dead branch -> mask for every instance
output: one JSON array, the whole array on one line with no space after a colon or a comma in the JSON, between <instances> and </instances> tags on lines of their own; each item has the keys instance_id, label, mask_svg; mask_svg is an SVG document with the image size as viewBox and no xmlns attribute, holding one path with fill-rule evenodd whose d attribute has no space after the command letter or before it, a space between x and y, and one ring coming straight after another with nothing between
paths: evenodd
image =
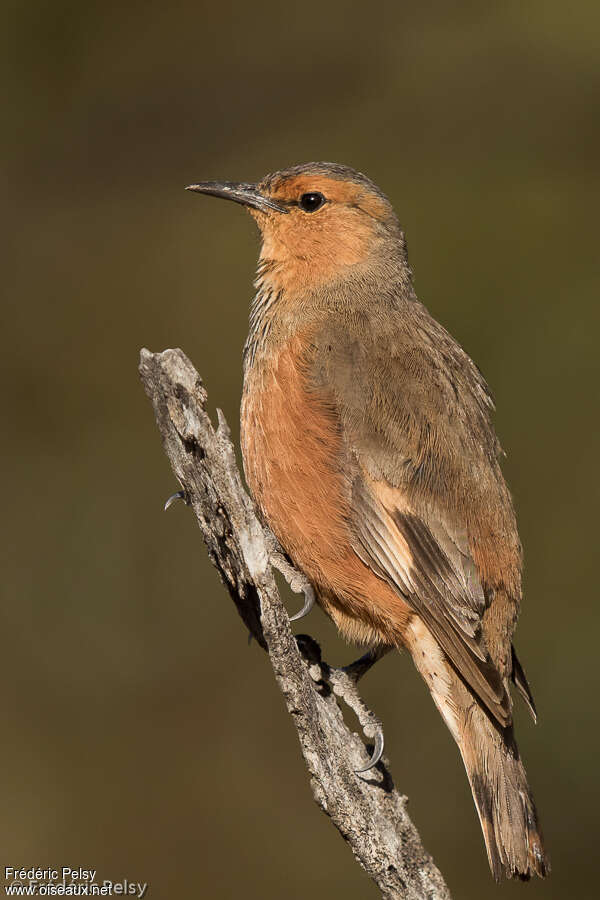
<instances>
[{"instance_id":1,"label":"dead branch","mask_svg":"<svg viewBox=\"0 0 600 900\"><path fill-rule=\"evenodd\" d=\"M337 700L342 698L356 711L368 735L370 721L376 721L359 697L354 686L336 670L321 662L319 647L311 638L298 643L291 632L288 615L281 601L271 567L268 538L257 517L254 506L243 486L224 415L218 410L218 427L215 432L205 408L207 395L198 373L180 349L154 353L141 350L140 374L145 390L153 405L166 454L197 519L211 559L233 599L246 626L267 653L297 732L316 802L326 812L350 846L359 863L377 884L384 899L450 900L450 893L406 812L406 798L397 792L384 762L363 776L355 772L368 760L363 741L346 726Z\"/></svg>"}]
</instances>

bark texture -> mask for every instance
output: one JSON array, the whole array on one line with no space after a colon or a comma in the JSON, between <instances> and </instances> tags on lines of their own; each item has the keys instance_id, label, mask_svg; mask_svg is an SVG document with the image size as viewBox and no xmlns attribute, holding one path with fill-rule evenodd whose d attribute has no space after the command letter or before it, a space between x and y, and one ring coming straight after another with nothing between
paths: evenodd
<instances>
[{"instance_id":1,"label":"bark texture","mask_svg":"<svg viewBox=\"0 0 600 900\"><path fill-rule=\"evenodd\" d=\"M396 790L384 760L366 774L357 775L355 770L367 764L368 756L363 741L347 728L338 702L343 699L355 712L367 736L372 736L376 720L359 697L352 681L322 661L318 644L310 638L296 639L291 630L288 615L281 601L271 567L271 545L242 482L225 418L218 409L218 426L215 431L205 408L207 396L202 380L184 353L177 349L154 353L141 350L140 374L146 392L152 403L163 444L175 475L196 515L208 552L249 631L268 654L287 707L295 725L316 802L331 819L349 845L356 859L378 886L384 899L450 900L450 893L406 812L406 798Z\"/></svg>"}]
</instances>

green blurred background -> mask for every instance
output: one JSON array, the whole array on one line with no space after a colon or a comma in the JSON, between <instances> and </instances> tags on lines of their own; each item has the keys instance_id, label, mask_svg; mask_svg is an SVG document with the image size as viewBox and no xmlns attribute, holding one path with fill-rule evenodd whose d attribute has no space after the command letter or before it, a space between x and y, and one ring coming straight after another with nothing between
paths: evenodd
<instances>
[{"instance_id":1,"label":"green blurred background","mask_svg":"<svg viewBox=\"0 0 600 900\"><path fill-rule=\"evenodd\" d=\"M419 296L474 357L492 386L526 553L525 600L516 641L538 701L540 724L534 728L518 704L517 728L553 859L554 873L547 883L493 885L459 754L407 657L386 658L365 681L364 695L383 719L394 778L410 799L410 813L457 898L597 896L598 788L597 486L598 430L596 399L598 313L597 197L600 148L600 10L596 2L406 3L199 4L195 3L20 2L3 3L3 266L4 504L2 634L1 865L93 866L101 878L149 881L149 897L376 898L378 893L312 800L297 741L265 656L253 646L207 559L191 514L182 505L162 514L162 502L176 487L136 371L139 348L183 347L205 379L211 403L223 408L236 436L243 346L258 241L253 223L240 208L184 193L184 184L200 179L252 180L293 163L322 159L349 164L369 174L392 198L406 231ZM357 651L342 644L318 611L299 628L322 640L329 661L349 661Z\"/></svg>"}]
</instances>

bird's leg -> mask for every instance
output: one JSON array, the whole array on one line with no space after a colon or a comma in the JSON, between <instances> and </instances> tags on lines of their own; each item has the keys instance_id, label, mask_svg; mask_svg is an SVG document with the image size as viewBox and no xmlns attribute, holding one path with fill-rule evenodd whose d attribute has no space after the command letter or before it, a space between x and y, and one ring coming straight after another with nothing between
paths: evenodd
<instances>
[{"instance_id":1,"label":"bird's leg","mask_svg":"<svg viewBox=\"0 0 600 900\"><path fill-rule=\"evenodd\" d=\"M309 613L315 604L316 600L314 588L308 579L292 565L274 535L269 529L265 528L265 536L271 565L283 575L290 587L296 593L304 593L304 605L298 613L290 617L290 621L296 621Z\"/></svg>"},{"instance_id":2,"label":"bird's leg","mask_svg":"<svg viewBox=\"0 0 600 900\"><path fill-rule=\"evenodd\" d=\"M330 670L330 682L335 694L343 699L346 704L352 709L356 716L366 737L372 739L374 745L372 755L366 766L356 770L356 774L366 773L377 765L383 756L384 748L384 737L382 723L366 705L360 696L357 689L358 682L374 664L389 652L393 648L384 646L376 646L352 663L344 667Z\"/></svg>"},{"instance_id":3,"label":"bird's leg","mask_svg":"<svg viewBox=\"0 0 600 900\"><path fill-rule=\"evenodd\" d=\"M390 652L393 648L389 646L380 645L373 648L352 663L346 666L341 669L356 685L361 678L371 669L373 665Z\"/></svg>"},{"instance_id":4,"label":"bird's leg","mask_svg":"<svg viewBox=\"0 0 600 900\"><path fill-rule=\"evenodd\" d=\"M321 660L320 649L314 640L306 636L302 635L297 638L300 649L309 666L309 670L314 680L328 682L335 695L344 701L355 714L366 737L373 740L374 746L372 755L367 765L357 770L357 774L365 773L376 766L382 758L384 750L384 738L382 725L378 718L370 711L358 693L357 686L358 682L375 663L390 651L391 647L375 647L354 662L343 668L334 668ZM315 604L315 591L309 580L292 565L275 537L270 530L265 528L265 536L271 564L282 573L294 592L303 592L305 597L304 606L298 613L290 617L290 621L295 621L305 616Z\"/></svg>"},{"instance_id":5,"label":"bird's leg","mask_svg":"<svg viewBox=\"0 0 600 900\"><path fill-rule=\"evenodd\" d=\"M303 606L300 611L290 617L290 621L296 621L307 615L315 605L316 599L314 588L308 579L292 565L271 530L265 527L264 533L271 565L283 575L290 587L296 593L303 593L305 598ZM189 506L189 498L184 490L180 490L169 496L164 505L164 511L168 510L171 505L178 500L182 500ZM250 633L249 642L253 639Z\"/></svg>"},{"instance_id":6,"label":"bird's leg","mask_svg":"<svg viewBox=\"0 0 600 900\"><path fill-rule=\"evenodd\" d=\"M367 765L354 771L358 774L366 773L380 762L384 751L384 736L381 722L367 706L359 695L357 688L358 681L375 663L390 651L392 647L375 647L353 663L345 667L338 668L330 666L321 659L320 647L313 639L306 635L298 635L297 640L300 651L307 664L312 678L317 682L323 682L329 685L334 694L343 701L355 714L366 737L373 741L373 751Z\"/></svg>"}]
</instances>

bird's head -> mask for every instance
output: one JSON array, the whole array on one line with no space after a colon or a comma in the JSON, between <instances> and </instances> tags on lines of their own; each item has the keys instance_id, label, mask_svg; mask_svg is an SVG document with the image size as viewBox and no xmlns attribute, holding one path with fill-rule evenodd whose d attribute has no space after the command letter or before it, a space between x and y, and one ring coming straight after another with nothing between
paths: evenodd
<instances>
[{"instance_id":1,"label":"bird's head","mask_svg":"<svg viewBox=\"0 0 600 900\"><path fill-rule=\"evenodd\" d=\"M268 175L257 184L218 182L206 182L190 185L188 190L229 199L246 206L257 222L262 236L261 259L270 261L279 271L279 278L290 285L316 286L343 278L350 268L369 266L380 259L406 264L404 237L390 202L371 180L352 168L321 162L301 165Z\"/></svg>"}]
</instances>

